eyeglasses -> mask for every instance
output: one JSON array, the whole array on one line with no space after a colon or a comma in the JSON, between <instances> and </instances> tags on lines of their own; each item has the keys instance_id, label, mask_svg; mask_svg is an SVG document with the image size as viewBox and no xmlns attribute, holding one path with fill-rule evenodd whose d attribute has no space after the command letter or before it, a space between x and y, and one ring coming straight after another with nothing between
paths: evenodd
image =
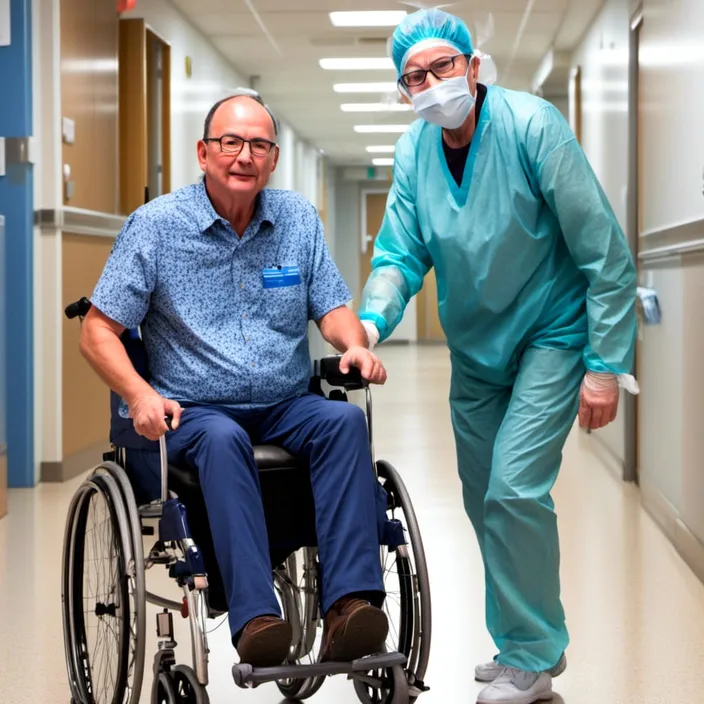
<instances>
[{"instance_id":1,"label":"eyeglasses","mask_svg":"<svg viewBox=\"0 0 704 704\"><path fill-rule=\"evenodd\" d=\"M416 69L401 76L400 81L405 87L416 87L422 85L426 80L428 73L432 73L436 78L441 79L448 76L454 71L456 60L461 57L465 58L468 63L471 58L471 55L461 54L449 57L442 57L431 63L428 69Z\"/></svg>"},{"instance_id":2,"label":"eyeglasses","mask_svg":"<svg viewBox=\"0 0 704 704\"><path fill-rule=\"evenodd\" d=\"M246 142L250 145L250 151L253 156L263 157L269 155L273 148L277 146L276 143L269 140L258 138L250 140L245 139L237 135L231 135L227 134L217 138L207 138L203 140L206 142L219 142L222 153L239 154L243 149Z\"/></svg>"}]
</instances>

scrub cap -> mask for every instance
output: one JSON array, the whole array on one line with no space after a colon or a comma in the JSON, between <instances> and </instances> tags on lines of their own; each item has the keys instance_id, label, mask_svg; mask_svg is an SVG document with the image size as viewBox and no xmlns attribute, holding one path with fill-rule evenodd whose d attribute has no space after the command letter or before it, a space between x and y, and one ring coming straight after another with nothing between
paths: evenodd
<instances>
[{"instance_id":1,"label":"scrub cap","mask_svg":"<svg viewBox=\"0 0 704 704\"><path fill-rule=\"evenodd\" d=\"M471 34L466 24L460 18L435 8L430 9L422 9L407 16L396 28L392 37L391 55L400 79L409 58L419 51L434 46L446 45L456 49L458 53L470 55L474 53Z\"/></svg>"}]
</instances>

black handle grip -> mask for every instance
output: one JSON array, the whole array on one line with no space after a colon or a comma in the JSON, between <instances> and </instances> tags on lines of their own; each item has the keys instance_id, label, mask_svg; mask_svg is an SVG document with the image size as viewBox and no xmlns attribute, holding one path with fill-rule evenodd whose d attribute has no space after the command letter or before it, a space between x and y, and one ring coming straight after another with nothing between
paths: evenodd
<instances>
[{"instance_id":1,"label":"black handle grip","mask_svg":"<svg viewBox=\"0 0 704 704\"><path fill-rule=\"evenodd\" d=\"M368 382L362 378L360 369L356 367L352 366L347 374L343 374L340 370L340 364L341 356L328 356L319 360L318 370L320 378L325 380L330 386L342 387L348 390L356 390L364 388L368 385Z\"/></svg>"},{"instance_id":2,"label":"black handle grip","mask_svg":"<svg viewBox=\"0 0 704 704\"><path fill-rule=\"evenodd\" d=\"M92 306L90 300L83 296L82 298L68 305L65 309L65 314L68 319L73 319L79 316L84 317L88 312Z\"/></svg>"}]
</instances>

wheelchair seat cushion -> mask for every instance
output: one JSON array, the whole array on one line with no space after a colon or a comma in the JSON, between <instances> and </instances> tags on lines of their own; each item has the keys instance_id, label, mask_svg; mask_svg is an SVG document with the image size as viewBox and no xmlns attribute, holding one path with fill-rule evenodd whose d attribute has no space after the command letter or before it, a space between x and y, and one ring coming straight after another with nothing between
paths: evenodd
<instances>
[{"instance_id":1,"label":"wheelchair seat cushion","mask_svg":"<svg viewBox=\"0 0 704 704\"><path fill-rule=\"evenodd\" d=\"M295 457L282 448L271 445L254 446L255 462L260 472L288 469L296 469L302 466L301 462ZM171 481L183 490L199 490L198 473L187 467L169 465L169 473Z\"/></svg>"}]
</instances>

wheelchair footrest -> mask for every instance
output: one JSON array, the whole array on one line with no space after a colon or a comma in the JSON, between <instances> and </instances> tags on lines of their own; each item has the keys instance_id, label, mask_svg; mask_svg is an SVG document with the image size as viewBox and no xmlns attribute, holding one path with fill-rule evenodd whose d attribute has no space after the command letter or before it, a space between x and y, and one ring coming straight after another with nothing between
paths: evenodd
<instances>
[{"instance_id":1,"label":"wheelchair footrest","mask_svg":"<svg viewBox=\"0 0 704 704\"><path fill-rule=\"evenodd\" d=\"M350 662L325 662L306 665L283 665L275 667L259 668L254 668L250 665L243 663L233 665L232 673L235 684L239 687L245 688L264 683L287 679L301 679L313 677L337 675L342 674L353 675L357 673L361 674L376 669L383 669L405 665L407 661L406 656L398 652L393 652L369 656Z\"/></svg>"}]
</instances>

